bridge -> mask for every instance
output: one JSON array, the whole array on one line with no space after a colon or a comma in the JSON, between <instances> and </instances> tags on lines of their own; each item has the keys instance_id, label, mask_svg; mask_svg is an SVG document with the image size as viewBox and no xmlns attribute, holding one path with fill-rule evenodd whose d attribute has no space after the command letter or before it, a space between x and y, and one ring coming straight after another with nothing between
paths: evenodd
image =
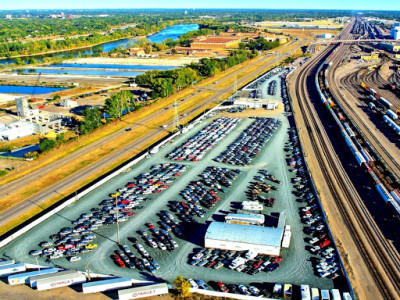
<instances>
[{"instance_id":1,"label":"bridge","mask_svg":"<svg viewBox=\"0 0 400 300\"><path fill-rule=\"evenodd\" d=\"M338 43L355 44L362 43L381 42L395 42L400 43L400 40L386 39L361 39L357 40L337 40L321 41L315 42L311 44L334 44Z\"/></svg>"}]
</instances>

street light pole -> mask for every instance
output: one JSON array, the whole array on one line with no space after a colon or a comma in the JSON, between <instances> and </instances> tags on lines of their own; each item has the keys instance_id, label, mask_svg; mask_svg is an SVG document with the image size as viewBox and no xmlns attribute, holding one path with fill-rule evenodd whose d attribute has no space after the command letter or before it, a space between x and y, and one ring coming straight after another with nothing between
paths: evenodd
<instances>
[{"instance_id":1,"label":"street light pole","mask_svg":"<svg viewBox=\"0 0 400 300\"><path fill-rule=\"evenodd\" d=\"M118 210L117 201L117 197L115 197L116 209L116 215L117 231L117 238L118 242L117 240L118 245L120 244L120 240L119 227Z\"/></svg>"}]
</instances>

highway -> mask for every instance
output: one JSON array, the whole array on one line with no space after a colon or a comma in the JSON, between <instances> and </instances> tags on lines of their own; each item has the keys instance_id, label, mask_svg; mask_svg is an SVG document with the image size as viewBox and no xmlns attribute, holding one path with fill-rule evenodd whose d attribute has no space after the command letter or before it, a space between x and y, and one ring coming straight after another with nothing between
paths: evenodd
<instances>
[{"instance_id":1,"label":"highway","mask_svg":"<svg viewBox=\"0 0 400 300\"><path fill-rule=\"evenodd\" d=\"M329 223L335 223L335 227L341 228L340 233L342 240L347 234L352 238L343 243L349 258L362 257L362 261L350 260L350 267L358 279L356 288L365 295L360 298L371 299L398 299L400 295L400 265L398 255L393 249L390 244L383 236L348 176L329 138L318 112L318 102L323 106L315 89L315 77L317 69L325 60L334 46L330 46L311 59L290 78L293 85L291 89L292 101L298 109L294 114L296 121L305 126L300 129L300 137L310 146L307 153L307 159L315 158L324 177L315 180L317 187L326 186L326 191L330 199L329 207L335 208L329 210L324 206L331 218ZM350 39L351 22L337 38L339 40ZM344 223L339 220L332 220L335 211L339 211ZM315 176L311 170L313 178Z\"/></svg>"},{"instance_id":2,"label":"highway","mask_svg":"<svg viewBox=\"0 0 400 300\"><path fill-rule=\"evenodd\" d=\"M56 196L63 195L63 191L80 183L94 174L117 161L122 157L132 152L153 139L154 136L160 132L161 128L155 126L147 135L135 140L124 147L113 152L99 160L61 180L56 182L52 185L14 206L6 210L0 214L0 226L5 225L20 215ZM123 138L126 133L124 129L130 127L133 131L141 126L147 126L164 113L163 108L147 117L134 124L128 124L125 128L111 134L106 137L91 144L59 160L3 186L0 192L0 197L5 197L17 190L22 189L28 184L32 184L43 176L59 168L66 165L81 156L100 147L105 143L109 143L117 139ZM221 81L230 80L231 82L227 87L220 89L216 89L214 84L210 83L207 87L200 88L200 90L214 90L215 92L211 97L185 111L180 111L179 114L186 113L195 115L203 111L205 107L212 103L220 102L220 97L233 90L235 75L244 70L240 69L219 80ZM237 85L240 86L252 78L264 71L271 65L275 64L276 60L270 58L276 54L271 53L260 59L266 63L260 66L237 80ZM288 44L277 51L281 52L295 44L299 47L303 46L306 41L299 40ZM247 68L251 69L252 66L261 62L258 60L248 65ZM188 96L184 101L188 100L193 96ZM173 119L168 125L172 127Z\"/></svg>"}]
</instances>

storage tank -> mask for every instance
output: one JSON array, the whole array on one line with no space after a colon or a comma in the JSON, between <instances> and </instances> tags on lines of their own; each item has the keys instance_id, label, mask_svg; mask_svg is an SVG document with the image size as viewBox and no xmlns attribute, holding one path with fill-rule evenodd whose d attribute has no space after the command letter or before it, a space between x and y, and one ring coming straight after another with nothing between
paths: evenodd
<instances>
[{"instance_id":1,"label":"storage tank","mask_svg":"<svg viewBox=\"0 0 400 300\"><path fill-rule=\"evenodd\" d=\"M83 293L93 293L107 291L123 288L131 287L132 285L132 281L130 277L124 277L120 278L116 278L98 281L90 282L83 283L82 288Z\"/></svg>"},{"instance_id":2,"label":"storage tank","mask_svg":"<svg viewBox=\"0 0 400 300\"><path fill-rule=\"evenodd\" d=\"M26 267L24 263L15 263L17 264L13 264L2 266L0 268L0 277L5 277L11 274L22 272L26 271Z\"/></svg>"},{"instance_id":3,"label":"storage tank","mask_svg":"<svg viewBox=\"0 0 400 300\"><path fill-rule=\"evenodd\" d=\"M41 275L54 273L58 272L58 269L56 268L50 268L46 269L42 269L37 271L27 272L19 274L10 275L8 278L8 283L11 285L24 284L28 284L29 282L30 277Z\"/></svg>"},{"instance_id":4,"label":"storage tank","mask_svg":"<svg viewBox=\"0 0 400 300\"><path fill-rule=\"evenodd\" d=\"M376 110L376 107L374 103L370 102L368 105L371 110Z\"/></svg>"},{"instance_id":5,"label":"storage tank","mask_svg":"<svg viewBox=\"0 0 400 300\"><path fill-rule=\"evenodd\" d=\"M382 97L379 97L379 100L385 107L390 108L393 106L389 101Z\"/></svg>"}]
</instances>

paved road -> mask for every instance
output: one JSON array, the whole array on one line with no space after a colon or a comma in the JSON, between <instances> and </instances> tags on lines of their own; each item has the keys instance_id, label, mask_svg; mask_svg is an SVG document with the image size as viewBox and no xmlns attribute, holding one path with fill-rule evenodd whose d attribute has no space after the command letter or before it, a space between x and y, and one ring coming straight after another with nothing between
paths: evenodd
<instances>
[{"instance_id":1,"label":"paved road","mask_svg":"<svg viewBox=\"0 0 400 300\"><path fill-rule=\"evenodd\" d=\"M0 226L4 225L29 210L52 198L61 194L66 190L84 180L100 170L117 161L122 157L150 141L154 136L160 132L160 128L153 128L147 135L136 140L122 148L115 151L85 168L74 173L68 177L57 182L13 207L5 211L0 214ZM0 192L0 197L5 197L17 190L24 188L27 184L31 184L45 175L73 161L79 157L91 151L100 147L104 143L108 143L123 136L125 133L124 128L71 154L42 168L3 186ZM232 90L234 84L233 79L232 83L222 89L216 89L212 83L205 87L199 88L202 90L213 89L215 93L204 101L181 113L195 114L202 111L208 104L219 102L221 96ZM265 65L259 67L237 80L239 86L248 80L254 77L271 65L277 62L275 59L269 60L273 54L268 54L260 60L265 61ZM162 109L155 112L151 115L143 119L138 123L134 125L126 125L133 130L144 124L151 124L151 120L155 119L165 112ZM232 79L244 69L239 69L219 81ZM305 42L299 41L295 42L300 48ZM246 67L250 68L261 61L256 61ZM185 99L185 101L190 100L191 96ZM292 43L283 47L288 48ZM168 125L172 125L172 120Z\"/></svg>"}]
</instances>

